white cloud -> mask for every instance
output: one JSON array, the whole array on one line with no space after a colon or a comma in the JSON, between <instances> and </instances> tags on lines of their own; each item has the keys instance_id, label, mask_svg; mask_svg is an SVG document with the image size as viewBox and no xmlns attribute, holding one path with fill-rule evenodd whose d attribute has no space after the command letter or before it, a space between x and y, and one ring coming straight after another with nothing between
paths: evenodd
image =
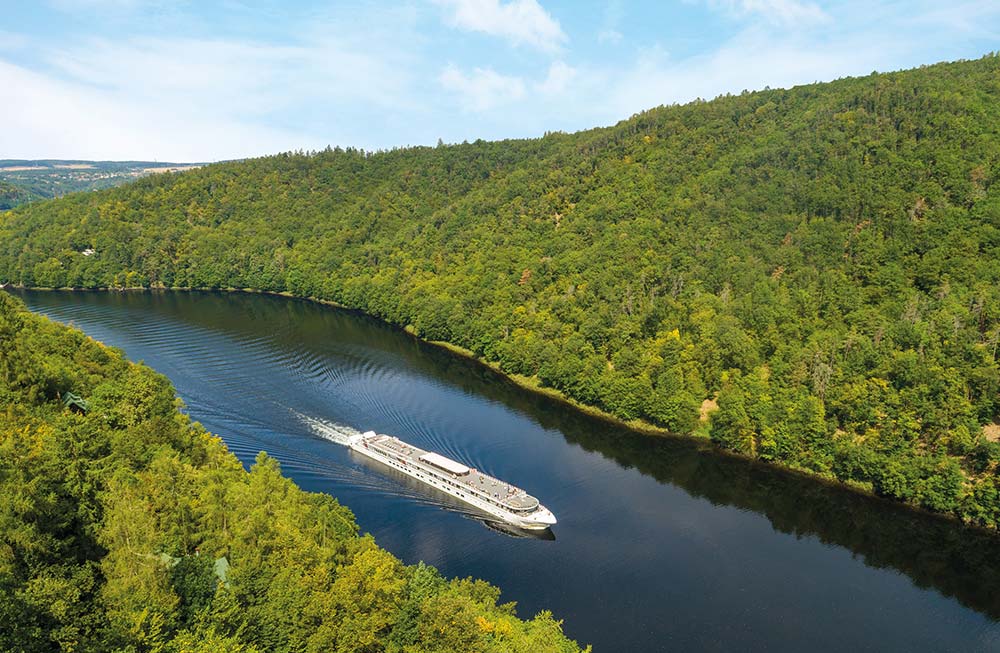
<instances>
[{"instance_id":1,"label":"white cloud","mask_svg":"<svg viewBox=\"0 0 1000 653\"><path fill-rule=\"evenodd\" d=\"M816 3L800 0L707 0L710 6L736 16L758 15L768 21L787 25L823 22L830 18Z\"/></svg>"},{"instance_id":2,"label":"white cloud","mask_svg":"<svg viewBox=\"0 0 1000 653\"><path fill-rule=\"evenodd\" d=\"M519 78L500 74L491 69L476 68L471 74L466 74L453 65L448 65L439 77L439 81L444 88L459 95L463 109L470 111L482 112L487 111L499 105L520 99L525 95L525 83Z\"/></svg>"},{"instance_id":3,"label":"white cloud","mask_svg":"<svg viewBox=\"0 0 1000 653\"><path fill-rule=\"evenodd\" d=\"M148 6L157 6L162 4L162 0L49 0L49 4L58 9L69 12L89 11L100 10L104 11L113 10L129 11Z\"/></svg>"},{"instance_id":4,"label":"white cloud","mask_svg":"<svg viewBox=\"0 0 1000 653\"><path fill-rule=\"evenodd\" d=\"M48 64L76 81L128 95L133 101L161 102L167 98L175 105L195 106L210 113L235 111L243 115L264 115L301 101L304 95L316 100L339 102L348 99L392 106L405 79L403 73L383 57L367 53L328 36L324 41L281 46L222 40L144 38L124 41L91 40L53 51L47 55Z\"/></svg>"},{"instance_id":5,"label":"white cloud","mask_svg":"<svg viewBox=\"0 0 1000 653\"><path fill-rule=\"evenodd\" d=\"M499 0L436 0L436 3L449 10L448 23L452 26L462 30L478 32L506 39L514 45L526 45L547 52L556 52L568 40L559 23L535 0L514 0L504 3Z\"/></svg>"},{"instance_id":6,"label":"white cloud","mask_svg":"<svg viewBox=\"0 0 1000 653\"><path fill-rule=\"evenodd\" d=\"M697 98L710 99L724 93L738 93L745 89L782 88L815 81L829 80L851 74L865 74L870 72L879 53L886 54L895 46L889 42L867 45L861 42L845 43L831 46L790 37L780 39L767 30L747 30L707 55L674 60L658 48L651 48L639 56L634 66L624 74L616 76L608 95L617 115L622 116L663 104L692 101Z\"/></svg>"},{"instance_id":7,"label":"white cloud","mask_svg":"<svg viewBox=\"0 0 1000 653\"><path fill-rule=\"evenodd\" d=\"M328 144L379 146L392 144L378 141L357 142L357 125L413 108L415 79L398 48L399 34L356 39L348 29L344 38L328 25L314 33L304 33L286 46L240 40L179 38L86 39L43 49L27 64L0 59L0 87L17 89L17 102L0 102L0 124L5 124L4 152L23 157L142 159L184 161L242 157L296 149L319 149Z\"/></svg>"},{"instance_id":8,"label":"white cloud","mask_svg":"<svg viewBox=\"0 0 1000 653\"><path fill-rule=\"evenodd\" d=\"M622 40L623 34L617 30L613 29L603 29L598 34L598 43L608 43L617 44Z\"/></svg>"},{"instance_id":9,"label":"white cloud","mask_svg":"<svg viewBox=\"0 0 1000 653\"><path fill-rule=\"evenodd\" d=\"M734 34L719 39L693 55L679 54L654 44L636 45L631 58L621 49L615 58L576 56L576 48L535 74L511 68L524 78L524 96L515 104L492 104L491 109L477 112L475 123L454 121L459 139L444 131L445 140L531 136L554 130L571 131L610 124L656 106L763 88L781 88L855 75L866 75L873 70L890 71L940 60L979 56L963 39L967 33L984 40L989 28L1000 24L1000 3L986 10L970 0L959 4L966 9L941 22L942 30L928 29L928 23L941 10L933 0L922 0L904 12L896 2L869 4L869 0L846 0L827 9L824 15L794 10L780 5L766 5L777 12L766 18L758 13ZM986 40L982 52L995 46ZM760 9L763 5L746 4L748 9ZM782 21L801 20L794 27Z\"/></svg>"},{"instance_id":10,"label":"white cloud","mask_svg":"<svg viewBox=\"0 0 1000 653\"><path fill-rule=\"evenodd\" d=\"M623 38L620 25L624 13L621 5L620 0L610 0L605 6L603 14L602 24L597 37L598 43L618 44Z\"/></svg>"},{"instance_id":11,"label":"white cloud","mask_svg":"<svg viewBox=\"0 0 1000 653\"><path fill-rule=\"evenodd\" d=\"M565 92L577 74L577 70L560 60L552 63L549 68L546 78L535 85L536 89L543 94L548 95L557 95Z\"/></svg>"},{"instance_id":12,"label":"white cloud","mask_svg":"<svg viewBox=\"0 0 1000 653\"><path fill-rule=\"evenodd\" d=\"M947 4L936 4L929 10L911 12L906 21L920 29L944 33L961 34L968 38L986 39L995 41L1000 39L1000 3L975 0L968 0L964 2L951 2Z\"/></svg>"},{"instance_id":13,"label":"white cloud","mask_svg":"<svg viewBox=\"0 0 1000 653\"><path fill-rule=\"evenodd\" d=\"M4 155L29 158L212 160L334 144L369 148L434 142L533 136L554 130L572 131L610 123L658 105L768 86L779 87L965 57L971 58L996 47L1000 4L958 0L944 8L937 0L915 0L904 7L896 0L841 0L816 11L817 0L688 0L746 20L686 54L683 42L670 41L670 54L625 27L619 2L608 0L589 37L569 51L562 29L536 2L436 0L448 8L456 27L492 34L549 53L541 67L533 53L512 52L480 38L462 46L462 61L450 48L440 6L413 4L389 8L328 5L289 24L269 15L274 27L249 40L242 24L207 37L195 11L173 15L166 30L133 17L106 27L103 13L74 33L23 35L0 30L0 88L12 89L10 101L0 103ZM594 41L604 31L623 32L630 48L603 48ZM161 0L58 0L64 2L154 6ZM515 7L527 8L551 22L510 19ZM185 36L155 37L148 31Z\"/></svg>"},{"instance_id":14,"label":"white cloud","mask_svg":"<svg viewBox=\"0 0 1000 653\"><path fill-rule=\"evenodd\" d=\"M27 47L29 40L23 35L7 31L0 29L0 51L6 51L19 50Z\"/></svg>"},{"instance_id":15,"label":"white cloud","mask_svg":"<svg viewBox=\"0 0 1000 653\"><path fill-rule=\"evenodd\" d=\"M4 151L13 157L35 158L41 156L64 158L107 159L133 158L143 160L193 161L215 158L212 153L225 152L231 157L286 150L302 142L301 135L236 120L223 115L205 115L182 106L152 105L76 83L58 80L0 61L0 87L18 89L18 101L0 103L0 123L5 124Z\"/></svg>"}]
</instances>

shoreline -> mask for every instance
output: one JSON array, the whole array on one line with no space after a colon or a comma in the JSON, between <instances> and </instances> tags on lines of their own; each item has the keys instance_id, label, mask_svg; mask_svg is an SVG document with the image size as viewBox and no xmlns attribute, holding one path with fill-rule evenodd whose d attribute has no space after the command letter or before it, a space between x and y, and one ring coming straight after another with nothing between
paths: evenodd
<instances>
[{"instance_id":1,"label":"shoreline","mask_svg":"<svg viewBox=\"0 0 1000 653\"><path fill-rule=\"evenodd\" d=\"M673 432L640 419L626 421L597 407L582 403L567 396L558 389L544 386L529 377L504 371L499 365L477 355L473 351L446 341L430 340L417 335L412 325L400 325L360 309L341 304L335 301L314 297L298 296L286 291L274 291L249 288L226 287L222 288L196 287L128 287L124 288L102 287L87 288L81 287L40 287L8 284L0 289L8 288L41 292L116 292L121 293L144 292L218 292L267 295L314 303L352 312L380 322L402 332L424 344L439 348L489 369L520 388L542 395L590 416L620 427L645 435L709 442L708 438L700 436L695 432L685 434ZM756 460L739 454L731 454L737 457L749 460Z\"/></svg>"},{"instance_id":2,"label":"shoreline","mask_svg":"<svg viewBox=\"0 0 1000 653\"><path fill-rule=\"evenodd\" d=\"M403 333L420 343L442 350L487 369L517 387L568 407L592 418L646 437L660 437L686 441L713 455L720 455L779 471L842 491L846 491L932 518L945 520L960 527L998 536L1000 531L964 522L956 515L933 511L908 503L877 495L872 489L812 471L751 457L719 447L706 435L700 435L696 431L686 434L672 432L640 420L625 421L599 408L579 402L565 395L557 389L543 386L531 378L505 372L497 365L460 346L444 341L433 341L418 336L411 325L402 326L366 312L334 301L315 297L303 297L284 291L273 291L249 288L165 287L136 287L118 288L106 287L82 288L62 287L58 288L23 286L8 283L0 288L44 292L117 292L121 293L188 292L211 292L267 295L309 302L351 312L379 322Z\"/></svg>"}]
</instances>

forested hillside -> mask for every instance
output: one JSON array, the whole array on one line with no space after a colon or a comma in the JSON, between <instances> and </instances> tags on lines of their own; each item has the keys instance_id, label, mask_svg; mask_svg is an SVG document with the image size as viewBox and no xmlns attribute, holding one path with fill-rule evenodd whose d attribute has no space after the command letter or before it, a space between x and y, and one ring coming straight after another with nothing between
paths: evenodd
<instances>
[{"instance_id":1,"label":"forested hillside","mask_svg":"<svg viewBox=\"0 0 1000 653\"><path fill-rule=\"evenodd\" d=\"M0 179L0 210L8 210L35 197L30 192L6 181Z\"/></svg>"},{"instance_id":2,"label":"forested hillside","mask_svg":"<svg viewBox=\"0 0 1000 653\"><path fill-rule=\"evenodd\" d=\"M470 350L488 361L627 420L640 419L683 434L695 429L704 400L715 400L709 434L722 448L805 470L989 527L1000 525L998 340L1000 331L1000 57L977 60L653 109L609 128L531 140L465 144L374 153L337 150L281 155L140 180L126 187L44 203L6 213L0 220L0 279L29 286L256 288L332 300Z\"/></svg>"},{"instance_id":3,"label":"forested hillside","mask_svg":"<svg viewBox=\"0 0 1000 653\"><path fill-rule=\"evenodd\" d=\"M262 452L248 473L219 440L178 412L173 390L166 378L69 328L30 314L19 301L0 291L0 650L7 652L74 651L78 652L249 653L254 651L421 652L579 652L547 612L530 621L519 621L511 604L498 605L499 590L480 580L445 580L432 566L407 566L359 533L352 513L328 495L303 492L280 473L277 463ZM85 405L63 406L70 392L81 396Z\"/></svg>"}]
</instances>

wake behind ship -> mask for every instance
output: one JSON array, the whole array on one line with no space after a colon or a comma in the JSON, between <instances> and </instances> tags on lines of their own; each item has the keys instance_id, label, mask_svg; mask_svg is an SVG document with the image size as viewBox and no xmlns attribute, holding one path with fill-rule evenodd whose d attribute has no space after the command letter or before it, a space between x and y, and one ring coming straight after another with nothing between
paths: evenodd
<instances>
[{"instance_id":1,"label":"wake behind ship","mask_svg":"<svg viewBox=\"0 0 1000 653\"><path fill-rule=\"evenodd\" d=\"M436 453L420 449L397 438L369 431L363 434L352 436L348 441L348 445L352 450L396 469L421 482L444 492L482 511L520 528L530 530L542 530L554 525L557 521L554 515L535 498L519 488Z\"/></svg>"}]
</instances>

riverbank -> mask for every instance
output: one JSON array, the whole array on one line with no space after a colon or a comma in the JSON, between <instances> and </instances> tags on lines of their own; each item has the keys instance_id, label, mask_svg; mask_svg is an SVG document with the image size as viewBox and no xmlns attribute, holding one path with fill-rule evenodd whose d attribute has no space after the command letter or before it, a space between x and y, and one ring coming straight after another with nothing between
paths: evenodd
<instances>
[{"instance_id":1,"label":"riverbank","mask_svg":"<svg viewBox=\"0 0 1000 653\"><path fill-rule=\"evenodd\" d=\"M368 650L434 649L444 637L481 651L518 650L584 653L548 612L522 621L508 604L499 604L500 590L463 574L452 579L421 562L410 567L361 531L354 514L328 492L309 491L284 471L277 459L258 449L245 468L231 447L182 411L175 398L180 392L165 376L108 348L76 329L29 310L20 299L0 292L0 332L4 333L0 394L8 404L0 414L0 495L3 507L4 577L0 592L0 651L24 650L24 642L49 642L48 649L190 651L196 641L206 650L343 650L365 632ZM72 390L90 399L86 407L71 412L60 399Z\"/></svg>"},{"instance_id":2,"label":"riverbank","mask_svg":"<svg viewBox=\"0 0 1000 653\"><path fill-rule=\"evenodd\" d=\"M674 640L693 648L738 648L750 640L786 650L806 648L830 623L821 607L849 599L851 614L837 618L837 630L850 630L859 647L876 640L903 649L919 641L941 641L935 614L965 614L945 630L952 643L964 643L1000 612L997 584L1000 540L905 508L745 459L714 455L707 441L677 437L650 437L602 422L508 382L487 368L418 341L400 330L353 311L332 310L316 303L240 293L192 292L188 293L16 292L35 312L74 326L171 377L190 417L218 434L247 467L262 448L279 460L283 471L305 489L334 496L357 513L362 529L408 564L423 560L449 577L480 577L504 589L503 601L516 601L524 617L548 608L565 621L567 635L601 650L655 651ZM335 433L374 428L439 451L520 485L557 511L556 541L513 540L450 508L446 498L420 492L337 444ZM767 615L731 611L733 597ZM886 632L907 633L905 643L879 637ZM677 618L662 620L665 609Z\"/></svg>"},{"instance_id":3,"label":"riverbank","mask_svg":"<svg viewBox=\"0 0 1000 653\"><path fill-rule=\"evenodd\" d=\"M706 452L746 461L762 467L773 469L828 486L843 489L890 504L905 507L914 512L939 518L946 518L951 522L995 535L997 531L964 522L954 514L932 511L912 504L876 494L871 484L845 482L832 476L778 462L763 460L721 448L707 437L708 420L703 420L695 432L686 434L671 432L640 420L624 421L598 408L575 401L555 389L543 386L535 379L505 372L497 364L477 356L474 352L448 342L428 340L417 335L413 328L388 321L359 309L346 306L334 301L313 297L300 297L289 293L246 288L210 288L176 287L149 288L143 287L121 288L33 288L16 287L23 290L45 291L154 293L198 291L269 295L323 305L350 312L379 322L404 333L414 340L473 362L515 386L558 403L587 416L644 436L665 437L696 443Z\"/></svg>"},{"instance_id":4,"label":"riverbank","mask_svg":"<svg viewBox=\"0 0 1000 653\"><path fill-rule=\"evenodd\" d=\"M273 291L250 288L166 287L132 287L114 288L110 287L78 288L67 287L53 288L14 285L9 283L7 287L21 290L44 291L92 292L227 292L268 295L310 302L356 313L381 322L404 332L420 342L445 350L455 355L472 361L491 370L522 389L542 395L566 405L591 417L647 435L683 438L701 437L707 440L708 433L699 429L687 434L673 432L641 419L623 420L612 414L597 407L582 403L569 397L559 390L542 385L536 378L506 372L496 363L484 358L465 348L446 341L431 340L421 337L411 325L402 325L389 321L358 308L351 307L334 301L316 297L302 297L286 291Z\"/></svg>"}]
</instances>

